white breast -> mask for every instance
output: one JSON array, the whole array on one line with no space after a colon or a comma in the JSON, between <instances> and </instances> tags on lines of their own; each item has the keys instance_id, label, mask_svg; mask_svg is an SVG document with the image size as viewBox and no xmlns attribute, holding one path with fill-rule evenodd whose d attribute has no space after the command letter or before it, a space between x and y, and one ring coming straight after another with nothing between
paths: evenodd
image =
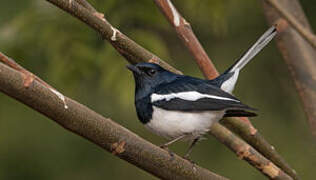
<instances>
[{"instance_id":1,"label":"white breast","mask_svg":"<svg viewBox=\"0 0 316 180\"><path fill-rule=\"evenodd\" d=\"M178 137L184 134L191 135L190 139L198 136L207 132L213 123L219 121L223 116L225 111L214 111L192 112L185 112L165 110L164 109L153 106L153 113L152 118L145 126L150 130L156 134L162 136L166 138L171 139Z\"/></svg>"}]
</instances>

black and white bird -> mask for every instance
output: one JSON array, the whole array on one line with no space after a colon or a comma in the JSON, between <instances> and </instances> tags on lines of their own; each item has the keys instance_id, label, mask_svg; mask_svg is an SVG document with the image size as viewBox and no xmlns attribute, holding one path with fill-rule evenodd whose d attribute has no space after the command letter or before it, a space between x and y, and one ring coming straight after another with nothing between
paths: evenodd
<instances>
[{"instance_id":1,"label":"black and white bird","mask_svg":"<svg viewBox=\"0 0 316 180\"><path fill-rule=\"evenodd\" d=\"M171 72L163 68L156 64L148 63L139 63L135 65L126 65L133 73L136 85L135 88L135 103L137 114L139 119L149 130L158 135L170 140L161 147L165 147L181 139L190 140L191 144L185 156L187 158L196 142L208 131L214 122L218 122L222 117L251 117L257 115L252 112L254 109L244 104L238 99L231 94L237 81L240 70L260 51L273 39L277 32L275 27L271 27L266 31L248 51L220 76L212 80L205 80L183 75L179 75Z\"/></svg>"}]
</instances>

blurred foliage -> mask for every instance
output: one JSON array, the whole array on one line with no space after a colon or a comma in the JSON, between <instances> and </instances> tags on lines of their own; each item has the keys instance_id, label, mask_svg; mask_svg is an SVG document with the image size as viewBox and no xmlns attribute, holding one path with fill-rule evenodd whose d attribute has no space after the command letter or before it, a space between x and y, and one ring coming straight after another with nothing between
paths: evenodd
<instances>
[{"instance_id":1,"label":"blurred foliage","mask_svg":"<svg viewBox=\"0 0 316 180\"><path fill-rule=\"evenodd\" d=\"M98 34L79 21L43 0L24 1L16 0L0 1L0 50L68 96L82 103L117 122L155 144L161 143L165 140L149 133L137 119L133 105L134 83L131 75L125 68L126 61L114 50L108 42L104 42ZM0 93L0 179L105 179L125 179L129 178L146 179L156 179L150 175L104 151L80 137L70 133L38 113L8 97ZM273 42L241 73L235 94L246 103L259 109L259 116L251 120L266 138L297 171L305 179L312 179L316 175L314 169L316 165L316 146L309 132L307 121L304 115L293 83L286 67ZM264 19L260 2L248 0L243 1L211 0L182 1L178 0L175 4L191 24L206 50L220 71L224 70L268 28ZM158 10L153 1L143 0L134 1L120 0L89 0L112 24L137 42L189 75L202 77L192 58L178 39L175 33ZM266 179L261 174L244 162L240 160L223 145L216 141L212 136L207 140L203 141L193 150L192 157L199 165L232 179ZM316 27L316 11L311 10L316 6L314 0L306 0L302 2L313 27ZM176 153L183 154L188 144L179 143L171 147Z\"/></svg>"}]
</instances>

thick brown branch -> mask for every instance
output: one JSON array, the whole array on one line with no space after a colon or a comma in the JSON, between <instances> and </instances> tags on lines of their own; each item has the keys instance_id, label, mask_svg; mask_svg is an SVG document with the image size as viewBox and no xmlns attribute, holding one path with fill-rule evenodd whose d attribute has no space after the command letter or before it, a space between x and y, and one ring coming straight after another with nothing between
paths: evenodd
<instances>
[{"instance_id":1,"label":"thick brown branch","mask_svg":"<svg viewBox=\"0 0 316 180\"><path fill-rule=\"evenodd\" d=\"M194 57L201 70L206 78L211 79L215 78L218 74L217 70L211 61L208 57L203 48L194 34L189 24L176 9L170 0L155 0L155 2L166 17L170 23L175 29L178 35ZM269 159L274 163L280 166L282 169L285 168L284 170L291 169L285 161L267 141L263 137L253 126L250 121L246 118L226 118L221 121L227 127L231 130L238 134L261 153Z\"/></svg>"},{"instance_id":2,"label":"thick brown branch","mask_svg":"<svg viewBox=\"0 0 316 180\"><path fill-rule=\"evenodd\" d=\"M264 5L264 12L269 22L272 23L278 22L280 24L280 29L281 33L277 39L277 45L289 69L296 86L298 92L301 100L303 104L304 110L308 118L311 130L316 139L316 70L315 72L316 64L316 52L314 48L299 34L288 23L279 13L274 7L267 3L263 3ZM307 19L300 5L299 1L295 0L282 0L278 1L287 12L293 12L293 17L295 13L295 19L306 29L311 30Z\"/></svg>"},{"instance_id":3,"label":"thick brown branch","mask_svg":"<svg viewBox=\"0 0 316 180\"><path fill-rule=\"evenodd\" d=\"M309 25L308 25L304 27L290 12L293 12L288 10L287 8L282 6L280 2L281 1L273 0L264 0L267 2L272 6L273 6L278 13L283 16L283 18L287 20L297 32L299 32L303 38L315 48L316 48L316 36L312 32Z\"/></svg>"},{"instance_id":4,"label":"thick brown branch","mask_svg":"<svg viewBox=\"0 0 316 180\"><path fill-rule=\"evenodd\" d=\"M0 91L14 98L46 116L72 132L85 138L122 159L127 161L162 179L201 179L225 180L225 178L213 173L175 155L172 158L169 153L154 145L148 142L121 126L109 119L105 118L81 104L69 98L62 96L69 107L65 108L62 101L48 88L36 79L26 88L24 85L23 73L15 70L0 62Z\"/></svg>"}]
</instances>

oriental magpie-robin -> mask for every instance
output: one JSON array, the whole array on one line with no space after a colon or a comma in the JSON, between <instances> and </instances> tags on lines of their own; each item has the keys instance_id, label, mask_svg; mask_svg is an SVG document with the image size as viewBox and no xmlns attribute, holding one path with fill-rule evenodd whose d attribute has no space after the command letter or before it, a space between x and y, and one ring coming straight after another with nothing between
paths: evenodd
<instances>
[{"instance_id":1,"label":"oriental magpie-robin","mask_svg":"<svg viewBox=\"0 0 316 180\"><path fill-rule=\"evenodd\" d=\"M222 74L218 77L212 80L204 80L188 76L175 74L163 68L156 64L148 63L139 63L135 65L126 65L133 73L136 85L135 92L135 104L138 117L141 122L150 130L156 134L171 140L161 147L165 147L181 139L191 140L191 144L185 156L187 159L193 147L202 135L208 131L214 122L218 122L222 117L251 117L257 115L252 112L254 109L244 104L238 99L231 94L233 90L238 77L239 71L264 47L271 41L276 34L276 27L271 27L264 33L250 49L229 68Z\"/></svg>"}]
</instances>

